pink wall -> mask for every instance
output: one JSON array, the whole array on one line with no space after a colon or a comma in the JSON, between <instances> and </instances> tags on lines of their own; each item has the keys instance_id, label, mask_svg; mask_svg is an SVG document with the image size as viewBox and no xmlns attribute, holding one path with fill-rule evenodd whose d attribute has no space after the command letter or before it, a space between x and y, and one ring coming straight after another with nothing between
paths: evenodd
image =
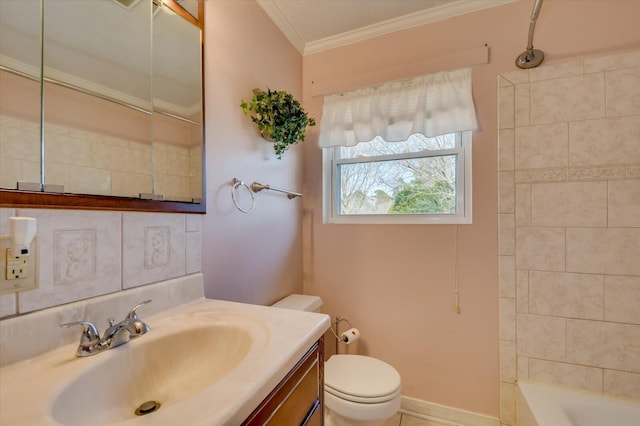
<instances>
[{"instance_id":1,"label":"pink wall","mask_svg":"<svg viewBox=\"0 0 640 426\"><path fill-rule=\"evenodd\" d=\"M289 200L285 196L264 191L255 195L255 210L247 215L236 210L231 201L231 180L236 177L250 184L254 181L299 191L302 186L302 157L299 145L286 152L281 161L275 158L272 145L260 138L250 118L243 115L240 105L241 99L250 99L254 87L289 91L300 100L302 95L302 58L257 4L253 1L205 1L206 139L206 179L207 213L202 222L202 270L204 274L207 297L264 304L272 303L291 292L302 292L301 199Z\"/></svg>"},{"instance_id":2,"label":"pink wall","mask_svg":"<svg viewBox=\"0 0 640 426\"><path fill-rule=\"evenodd\" d=\"M304 57L303 84L305 106L314 117L321 118L322 98L312 96L317 86L343 88L345 82L354 87L371 83L370 77L378 71L382 79L389 78L387 70L399 65L397 79L435 70L442 55L473 49L488 43L491 63L473 68L474 95L480 128L473 136L473 225L459 225L459 270L462 312L459 316L453 309L455 227L451 225L408 225L402 226L322 225L322 191L321 152L317 145L317 129L313 129L305 146L303 271L305 293L322 295L326 313L346 317L361 330L362 339L348 351L375 356L389 362L400 370L404 383L403 395L495 416L499 414L498 285L497 208L497 115L496 82L499 73L515 69L514 59L524 50L533 1L524 1L461 16ZM552 0L544 3L537 26L534 46L545 51L547 64L570 58L628 49L640 45L640 35L636 20L640 13L640 2L623 0ZM333 343L330 338L327 350L333 351Z\"/></svg>"}]
</instances>

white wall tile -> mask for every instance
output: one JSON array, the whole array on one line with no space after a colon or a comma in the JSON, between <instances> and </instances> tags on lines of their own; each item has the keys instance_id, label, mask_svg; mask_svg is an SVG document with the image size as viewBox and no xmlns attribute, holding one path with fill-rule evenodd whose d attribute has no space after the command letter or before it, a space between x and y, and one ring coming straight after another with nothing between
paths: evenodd
<instances>
[{"instance_id":1,"label":"white wall tile","mask_svg":"<svg viewBox=\"0 0 640 426\"><path fill-rule=\"evenodd\" d=\"M603 370L599 368L588 367L551 361L536 359L530 359L529 368L529 378L536 381L566 386L594 392L603 392Z\"/></svg>"},{"instance_id":2,"label":"white wall tile","mask_svg":"<svg viewBox=\"0 0 640 426\"><path fill-rule=\"evenodd\" d=\"M186 232L199 232L201 231L202 223L202 218L203 216L199 214L187 214L186 217L186 229L185 227Z\"/></svg>"},{"instance_id":3,"label":"white wall tile","mask_svg":"<svg viewBox=\"0 0 640 426\"><path fill-rule=\"evenodd\" d=\"M572 318L593 319L603 320L604 315L604 276L598 275L551 272L531 271L529 277L529 313Z\"/></svg>"},{"instance_id":4,"label":"white wall tile","mask_svg":"<svg viewBox=\"0 0 640 426\"><path fill-rule=\"evenodd\" d=\"M531 110L532 124L550 123L583 120L594 118L600 118L605 116L605 86L603 73L598 73L562 78L531 83Z\"/></svg>"},{"instance_id":5,"label":"white wall tile","mask_svg":"<svg viewBox=\"0 0 640 426\"><path fill-rule=\"evenodd\" d=\"M499 298L499 313L500 321L499 336L501 340L509 340L516 341L516 320L515 299L503 298Z\"/></svg>"},{"instance_id":6,"label":"white wall tile","mask_svg":"<svg viewBox=\"0 0 640 426\"><path fill-rule=\"evenodd\" d=\"M566 228L566 271L571 272L623 275L640 275L640 228Z\"/></svg>"},{"instance_id":7,"label":"white wall tile","mask_svg":"<svg viewBox=\"0 0 640 426\"><path fill-rule=\"evenodd\" d=\"M555 271L565 271L565 228L552 228L520 227L516 229L516 268L521 269Z\"/></svg>"},{"instance_id":8,"label":"white wall tile","mask_svg":"<svg viewBox=\"0 0 640 426\"><path fill-rule=\"evenodd\" d=\"M199 272L201 271L201 232L187 232L186 235L186 247L185 272L188 274Z\"/></svg>"},{"instance_id":9,"label":"white wall tile","mask_svg":"<svg viewBox=\"0 0 640 426\"><path fill-rule=\"evenodd\" d=\"M529 270L516 270L516 308L518 313L529 313Z\"/></svg>"},{"instance_id":10,"label":"white wall tile","mask_svg":"<svg viewBox=\"0 0 640 426\"><path fill-rule=\"evenodd\" d=\"M516 193L515 198L515 222L517 227L523 227L531 226L531 184L517 184L515 189Z\"/></svg>"},{"instance_id":11,"label":"white wall tile","mask_svg":"<svg viewBox=\"0 0 640 426\"><path fill-rule=\"evenodd\" d=\"M530 82L554 79L565 77L579 76L579 75L583 74L583 60L574 60L542 67L530 69Z\"/></svg>"},{"instance_id":12,"label":"white wall tile","mask_svg":"<svg viewBox=\"0 0 640 426\"><path fill-rule=\"evenodd\" d=\"M571 363L640 373L640 325L634 325L594 321L567 319L567 361Z\"/></svg>"},{"instance_id":13,"label":"white wall tile","mask_svg":"<svg viewBox=\"0 0 640 426\"><path fill-rule=\"evenodd\" d=\"M522 356L518 356L517 359L517 375L518 379L528 379L529 377L529 366L530 358Z\"/></svg>"},{"instance_id":14,"label":"white wall tile","mask_svg":"<svg viewBox=\"0 0 640 426\"><path fill-rule=\"evenodd\" d=\"M16 215L15 209L10 208L0 208L0 234L5 235L9 235L10 229L9 218Z\"/></svg>"},{"instance_id":15,"label":"white wall tile","mask_svg":"<svg viewBox=\"0 0 640 426\"><path fill-rule=\"evenodd\" d=\"M607 226L607 182L569 182L563 183L533 184L531 193L532 221L532 226L599 227Z\"/></svg>"},{"instance_id":16,"label":"white wall tile","mask_svg":"<svg viewBox=\"0 0 640 426\"><path fill-rule=\"evenodd\" d=\"M513 71L509 71L501 74L502 77L508 81L511 85L527 83L529 82L529 70L515 70Z\"/></svg>"},{"instance_id":17,"label":"white wall tile","mask_svg":"<svg viewBox=\"0 0 640 426\"><path fill-rule=\"evenodd\" d=\"M560 123L548 124L526 127L519 127L515 129L515 169L545 168L563 166L567 166L569 163L568 157L569 137L569 125L565 122Z\"/></svg>"},{"instance_id":18,"label":"white wall tile","mask_svg":"<svg viewBox=\"0 0 640 426\"><path fill-rule=\"evenodd\" d=\"M516 412L515 408L516 404L516 385L508 383L500 383L500 421L510 425L516 425Z\"/></svg>"},{"instance_id":19,"label":"white wall tile","mask_svg":"<svg viewBox=\"0 0 640 426\"><path fill-rule=\"evenodd\" d=\"M530 88L529 84L521 84L515 86L514 101L515 106L514 109L514 118L515 126L527 126L531 124L530 103Z\"/></svg>"},{"instance_id":20,"label":"white wall tile","mask_svg":"<svg viewBox=\"0 0 640 426\"><path fill-rule=\"evenodd\" d=\"M514 171L515 139L515 134L514 129L504 129L499 131L499 138L498 171Z\"/></svg>"},{"instance_id":21,"label":"white wall tile","mask_svg":"<svg viewBox=\"0 0 640 426\"><path fill-rule=\"evenodd\" d=\"M509 298L516 298L516 283L515 256L499 256L499 262L498 266L499 276L499 291L500 297Z\"/></svg>"},{"instance_id":22,"label":"white wall tile","mask_svg":"<svg viewBox=\"0 0 640 426\"><path fill-rule=\"evenodd\" d=\"M627 398L631 398L640 400L640 374L604 369L604 392L608 394L614 395Z\"/></svg>"},{"instance_id":23,"label":"white wall tile","mask_svg":"<svg viewBox=\"0 0 640 426\"><path fill-rule=\"evenodd\" d=\"M526 314L517 314L517 349L518 355L550 360L561 361L566 361L566 356L567 337L566 332L566 319L555 317Z\"/></svg>"},{"instance_id":24,"label":"white wall tile","mask_svg":"<svg viewBox=\"0 0 640 426\"><path fill-rule=\"evenodd\" d=\"M514 213L515 209L515 193L514 172L499 172L498 202L498 207L499 213Z\"/></svg>"},{"instance_id":25,"label":"white wall tile","mask_svg":"<svg viewBox=\"0 0 640 426\"><path fill-rule=\"evenodd\" d=\"M514 128L514 86L507 86L498 88L499 95L498 112L498 128L503 129Z\"/></svg>"},{"instance_id":26,"label":"white wall tile","mask_svg":"<svg viewBox=\"0 0 640 426\"><path fill-rule=\"evenodd\" d=\"M0 294L0 318L1 318L17 314L17 302L15 293L8 293L6 294Z\"/></svg>"},{"instance_id":27,"label":"white wall tile","mask_svg":"<svg viewBox=\"0 0 640 426\"><path fill-rule=\"evenodd\" d=\"M123 213L123 288L129 288L184 275L186 270L185 255L185 214L131 213Z\"/></svg>"},{"instance_id":28,"label":"white wall tile","mask_svg":"<svg viewBox=\"0 0 640 426\"><path fill-rule=\"evenodd\" d=\"M513 383L515 382L517 374L517 366L516 343L515 341L500 340L500 381L504 382Z\"/></svg>"},{"instance_id":29,"label":"white wall tile","mask_svg":"<svg viewBox=\"0 0 640 426\"><path fill-rule=\"evenodd\" d=\"M617 164L627 164L640 162L640 154L637 143L640 138L640 117L635 116L588 120L573 122L569 123L569 164L575 166Z\"/></svg>"},{"instance_id":30,"label":"white wall tile","mask_svg":"<svg viewBox=\"0 0 640 426\"><path fill-rule=\"evenodd\" d=\"M610 181L608 184L608 226L613 227L640 227L640 178L620 181Z\"/></svg>"},{"instance_id":31,"label":"white wall tile","mask_svg":"<svg viewBox=\"0 0 640 426\"><path fill-rule=\"evenodd\" d=\"M499 255L511 255L515 254L515 245L516 241L515 230L515 219L514 214L498 214L499 240L498 242L499 246Z\"/></svg>"},{"instance_id":32,"label":"white wall tile","mask_svg":"<svg viewBox=\"0 0 640 426\"><path fill-rule=\"evenodd\" d=\"M638 67L606 72L606 112L608 117L617 116L627 116L631 114L640 114L640 67Z\"/></svg>"},{"instance_id":33,"label":"white wall tile","mask_svg":"<svg viewBox=\"0 0 640 426\"><path fill-rule=\"evenodd\" d=\"M69 302L118 291L121 289L121 214L116 212L97 212L74 210L51 210L19 209L18 214L37 218L37 233L39 237L39 289L19 293L19 312L23 313L58 305Z\"/></svg>"},{"instance_id":34,"label":"white wall tile","mask_svg":"<svg viewBox=\"0 0 640 426\"><path fill-rule=\"evenodd\" d=\"M605 302L604 319L608 321L622 322L633 324L640 324L640 277L605 276Z\"/></svg>"}]
</instances>

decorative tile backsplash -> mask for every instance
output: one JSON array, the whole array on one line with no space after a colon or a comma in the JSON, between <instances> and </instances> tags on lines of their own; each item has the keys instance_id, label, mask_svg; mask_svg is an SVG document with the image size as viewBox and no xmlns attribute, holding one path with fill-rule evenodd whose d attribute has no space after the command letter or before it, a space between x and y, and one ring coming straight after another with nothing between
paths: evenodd
<instances>
[{"instance_id":1,"label":"decorative tile backsplash","mask_svg":"<svg viewBox=\"0 0 640 426\"><path fill-rule=\"evenodd\" d=\"M185 237L186 231L185 215L165 214L154 214L150 216L144 213L125 213L123 217L123 283L124 289L179 276L185 275L186 267L186 252Z\"/></svg>"},{"instance_id":2,"label":"decorative tile backsplash","mask_svg":"<svg viewBox=\"0 0 640 426\"><path fill-rule=\"evenodd\" d=\"M501 424L515 425L515 383L518 377L630 398L640 398L640 172L640 51L611 56L585 59L502 74L498 79L499 131L498 175L499 185L499 232Z\"/></svg>"},{"instance_id":3,"label":"decorative tile backsplash","mask_svg":"<svg viewBox=\"0 0 640 426\"><path fill-rule=\"evenodd\" d=\"M0 294L0 317L12 316L131 288L199 272L201 268L200 222L202 216L178 214L31 209L15 209L1 208L0 213L0 234L8 234L9 217L16 215L36 218L40 252L38 265L39 285L37 289L16 294Z\"/></svg>"}]
</instances>

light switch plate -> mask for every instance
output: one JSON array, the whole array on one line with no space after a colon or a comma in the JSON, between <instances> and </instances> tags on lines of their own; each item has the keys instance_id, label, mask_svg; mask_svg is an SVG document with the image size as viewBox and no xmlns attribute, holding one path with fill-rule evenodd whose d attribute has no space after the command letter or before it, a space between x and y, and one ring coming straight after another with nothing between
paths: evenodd
<instances>
[{"instance_id":1,"label":"light switch plate","mask_svg":"<svg viewBox=\"0 0 640 426\"><path fill-rule=\"evenodd\" d=\"M6 255L10 255L11 239L9 235L0 235L0 293L8 293L32 290L38 288L38 262L39 252L38 248L39 239L37 235L33 239L30 246L30 256L10 256L8 260ZM12 279L7 279L7 267L10 273L13 269ZM16 274L19 277L15 278Z\"/></svg>"}]
</instances>

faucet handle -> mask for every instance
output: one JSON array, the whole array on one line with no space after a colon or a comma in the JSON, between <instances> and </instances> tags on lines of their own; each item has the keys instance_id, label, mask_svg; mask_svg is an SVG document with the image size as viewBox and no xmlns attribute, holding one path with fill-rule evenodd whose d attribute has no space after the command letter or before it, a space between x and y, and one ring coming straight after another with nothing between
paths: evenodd
<instances>
[{"instance_id":1,"label":"faucet handle","mask_svg":"<svg viewBox=\"0 0 640 426\"><path fill-rule=\"evenodd\" d=\"M133 307L129 312L125 318L134 320L138 319L138 317L136 312L137 310L138 309L144 305L151 303L153 301L150 299L142 302Z\"/></svg>"},{"instance_id":2,"label":"faucet handle","mask_svg":"<svg viewBox=\"0 0 640 426\"><path fill-rule=\"evenodd\" d=\"M138 304L131 309L127 316L125 320L128 324L128 327L131 334L131 338L137 337L150 331L150 327L143 321L139 318L136 312L138 308L151 302L151 300L147 300Z\"/></svg>"},{"instance_id":3,"label":"faucet handle","mask_svg":"<svg viewBox=\"0 0 640 426\"><path fill-rule=\"evenodd\" d=\"M89 355L96 350L95 347L99 346L100 340L99 332L93 323L86 321L77 321L61 324L60 327L67 328L77 325L81 325L83 329L80 339L80 342L77 351L77 356L84 356Z\"/></svg>"}]
</instances>

